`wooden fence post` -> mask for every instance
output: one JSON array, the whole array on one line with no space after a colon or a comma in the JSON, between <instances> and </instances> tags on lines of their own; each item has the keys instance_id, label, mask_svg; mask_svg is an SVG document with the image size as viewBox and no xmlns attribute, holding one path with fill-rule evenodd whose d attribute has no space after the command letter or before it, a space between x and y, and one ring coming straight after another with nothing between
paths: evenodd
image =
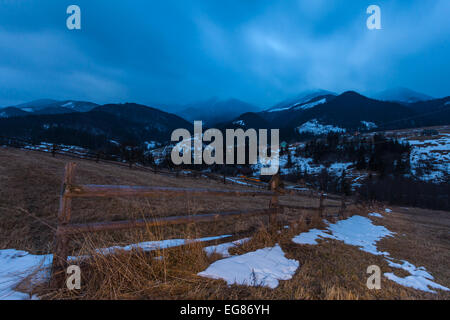
<instances>
[{"instance_id":1,"label":"wooden fence post","mask_svg":"<svg viewBox=\"0 0 450 320\"><path fill-rule=\"evenodd\" d=\"M271 199L269 206L269 208L274 209L274 213L270 214L269 219L269 223L270 227L272 227L276 228L277 224L277 219L279 211L280 211L279 202L278 196L280 184L280 178L278 172L277 174L273 176L270 182L270 188L273 193L274 191L274 194Z\"/></svg>"},{"instance_id":2,"label":"wooden fence post","mask_svg":"<svg viewBox=\"0 0 450 320\"><path fill-rule=\"evenodd\" d=\"M68 243L68 237L62 232L62 228L68 224L71 217L71 199L65 195L67 190L73 183L74 176L76 165L76 163L71 162L66 165L63 184L61 190L59 211L58 214L58 225L54 240L53 255L50 286L53 287L61 287L64 285L65 277L65 272L67 265L67 260L69 252Z\"/></svg>"},{"instance_id":3,"label":"wooden fence post","mask_svg":"<svg viewBox=\"0 0 450 320\"><path fill-rule=\"evenodd\" d=\"M342 195L340 211L339 212L339 216L342 218L344 218L344 214L346 207L346 199L345 195Z\"/></svg>"},{"instance_id":4,"label":"wooden fence post","mask_svg":"<svg viewBox=\"0 0 450 320\"><path fill-rule=\"evenodd\" d=\"M324 194L322 193L320 193L319 211L319 217L322 218L324 217Z\"/></svg>"}]
</instances>

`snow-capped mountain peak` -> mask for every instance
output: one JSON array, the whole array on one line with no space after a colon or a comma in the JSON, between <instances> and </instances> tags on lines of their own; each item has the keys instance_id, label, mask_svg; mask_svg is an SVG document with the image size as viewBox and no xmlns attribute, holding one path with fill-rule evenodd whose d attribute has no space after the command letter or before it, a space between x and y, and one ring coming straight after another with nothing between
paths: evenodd
<instances>
[{"instance_id":1,"label":"snow-capped mountain peak","mask_svg":"<svg viewBox=\"0 0 450 320\"><path fill-rule=\"evenodd\" d=\"M336 95L336 93L329 91L321 89L317 89L313 90L309 90L302 92L296 96L292 98L283 101L271 107L266 110L268 112L272 112L286 110L296 105L304 104L316 98L321 96L332 95Z\"/></svg>"}]
</instances>

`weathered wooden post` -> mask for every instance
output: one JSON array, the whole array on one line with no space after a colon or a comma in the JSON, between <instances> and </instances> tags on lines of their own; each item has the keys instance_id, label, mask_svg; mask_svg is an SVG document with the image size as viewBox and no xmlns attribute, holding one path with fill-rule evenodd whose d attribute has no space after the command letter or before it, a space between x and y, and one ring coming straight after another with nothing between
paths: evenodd
<instances>
[{"instance_id":1,"label":"weathered wooden post","mask_svg":"<svg viewBox=\"0 0 450 320\"><path fill-rule=\"evenodd\" d=\"M339 217L344 218L344 214L346 207L346 199L345 195L342 195L341 201L341 205L339 213Z\"/></svg>"},{"instance_id":2,"label":"weathered wooden post","mask_svg":"<svg viewBox=\"0 0 450 320\"><path fill-rule=\"evenodd\" d=\"M321 191L320 195L319 210L319 217L322 218L324 217L324 195Z\"/></svg>"},{"instance_id":3,"label":"weathered wooden post","mask_svg":"<svg viewBox=\"0 0 450 320\"><path fill-rule=\"evenodd\" d=\"M269 217L269 223L270 227L272 227L276 228L277 224L278 212L279 214L280 209L278 196L280 185L280 178L279 173L278 173L274 175L270 181L269 186L270 184L270 189L274 194L271 199L270 203L269 208L274 210L273 211Z\"/></svg>"},{"instance_id":4,"label":"weathered wooden post","mask_svg":"<svg viewBox=\"0 0 450 320\"><path fill-rule=\"evenodd\" d=\"M52 146L51 154L52 152L52 157L55 157L56 155L56 146L54 143Z\"/></svg>"},{"instance_id":5,"label":"weathered wooden post","mask_svg":"<svg viewBox=\"0 0 450 320\"><path fill-rule=\"evenodd\" d=\"M66 165L63 183L61 190L59 211L58 214L58 225L54 240L53 257L50 286L53 287L61 287L64 285L65 277L65 272L67 265L67 260L69 252L68 243L68 237L63 232L63 228L69 223L71 216L71 198L66 196L66 190L69 189L73 182L76 165L76 163L71 162Z\"/></svg>"}]
</instances>

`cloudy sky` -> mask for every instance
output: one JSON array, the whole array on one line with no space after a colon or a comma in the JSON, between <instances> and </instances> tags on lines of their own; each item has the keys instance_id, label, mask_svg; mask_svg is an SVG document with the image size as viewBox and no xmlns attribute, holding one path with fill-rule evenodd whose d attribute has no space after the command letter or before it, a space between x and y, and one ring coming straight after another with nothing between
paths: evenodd
<instances>
[{"instance_id":1,"label":"cloudy sky","mask_svg":"<svg viewBox=\"0 0 450 320\"><path fill-rule=\"evenodd\" d=\"M44 98L90 100L98 103L130 101L147 104L168 104L187 103L216 96L223 98L235 97L260 106L267 106L308 89L320 88L340 92L351 89L366 93L398 86L406 87L437 97L450 95L450 0L398 0L378 1L352 0L188 0L128 0L0 0L0 107L35 99ZM81 30L68 30L66 26L66 8L72 4L80 5L82 18ZM381 6L382 30L367 30L367 7L372 4Z\"/></svg>"}]
</instances>

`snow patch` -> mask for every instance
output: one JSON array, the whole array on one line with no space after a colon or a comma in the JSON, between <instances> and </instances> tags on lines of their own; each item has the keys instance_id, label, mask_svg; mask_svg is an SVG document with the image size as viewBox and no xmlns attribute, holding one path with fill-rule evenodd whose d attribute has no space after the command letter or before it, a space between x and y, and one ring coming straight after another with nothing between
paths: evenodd
<instances>
[{"instance_id":1,"label":"snow patch","mask_svg":"<svg viewBox=\"0 0 450 320\"><path fill-rule=\"evenodd\" d=\"M297 131L299 134L306 133L310 133L314 135L318 135L327 134L331 132L338 133L345 133L346 131L345 129L331 125L327 125L321 124L315 119L314 119L305 123L298 127L297 126Z\"/></svg>"},{"instance_id":2,"label":"snow patch","mask_svg":"<svg viewBox=\"0 0 450 320\"><path fill-rule=\"evenodd\" d=\"M295 110L305 110L313 108L316 106L323 104L327 102L326 98L313 102L304 104L296 104L292 106L292 109Z\"/></svg>"},{"instance_id":3,"label":"snow patch","mask_svg":"<svg viewBox=\"0 0 450 320\"><path fill-rule=\"evenodd\" d=\"M410 273L411 275L404 278L399 277L392 273L383 273L387 278L401 285L428 292L433 293L437 293L429 288L433 288L440 289L444 291L449 291L449 289L430 280L434 280L432 275L428 273L424 267L417 268L412 264L407 261L403 260L401 264L393 262L389 259L387 259L389 266L395 268L402 269Z\"/></svg>"},{"instance_id":4,"label":"snow patch","mask_svg":"<svg viewBox=\"0 0 450 320\"><path fill-rule=\"evenodd\" d=\"M27 294L13 290L20 281L38 271L42 267L50 266L52 259L52 255L32 255L27 252L10 249L0 250L0 300L23 300L31 297Z\"/></svg>"},{"instance_id":5,"label":"snow patch","mask_svg":"<svg viewBox=\"0 0 450 320\"><path fill-rule=\"evenodd\" d=\"M279 285L279 280L288 280L292 278L299 266L299 262L291 259L287 259L280 246L277 243L274 247L266 248L244 254L245 255L234 256L221 260L219 260L210 265L205 271L198 273L199 276L215 279L223 279L230 285L235 284L253 286L266 286L273 289Z\"/></svg>"},{"instance_id":6,"label":"snow patch","mask_svg":"<svg viewBox=\"0 0 450 320\"><path fill-rule=\"evenodd\" d=\"M389 253L383 252L379 252L376 247L376 242L387 236L391 236L394 234L385 228L386 227L373 225L371 220L365 217L359 216L354 216L348 219L339 221L335 224L331 224L327 227L327 231L332 233L330 234L325 232L325 231L314 229L305 234L301 234L298 236L293 238L293 242L301 244L305 242L309 242L309 244L316 244L316 239L324 238L328 238L342 241L347 244L359 247L363 251L376 255L384 255Z\"/></svg>"},{"instance_id":7,"label":"snow patch","mask_svg":"<svg viewBox=\"0 0 450 320\"><path fill-rule=\"evenodd\" d=\"M370 130L374 129L378 127L374 122L365 121L361 121L361 123L364 127L365 129Z\"/></svg>"},{"instance_id":8,"label":"snow patch","mask_svg":"<svg viewBox=\"0 0 450 320\"><path fill-rule=\"evenodd\" d=\"M220 244L218 245L206 247L204 248L205 252L209 255L211 255L214 253L220 254L224 257L230 257L229 249L242 245L250 240L250 238L244 238L246 239L237 240L232 242Z\"/></svg>"},{"instance_id":9,"label":"snow patch","mask_svg":"<svg viewBox=\"0 0 450 320\"><path fill-rule=\"evenodd\" d=\"M381 214L374 212L373 213L369 213L368 216L380 218L384 218L383 217Z\"/></svg>"},{"instance_id":10,"label":"snow patch","mask_svg":"<svg viewBox=\"0 0 450 320\"><path fill-rule=\"evenodd\" d=\"M245 122L242 120L236 120L238 121L234 121L233 124L241 126L245 127L243 126L245 126Z\"/></svg>"},{"instance_id":11,"label":"snow patch","mask_svg":"<svg viewBox=\"0 0 450 320\"><path fill-rule=\"evenodd\" d=\"M68 102L64 104L63 103L62 107L69 108L73 108L74 106L73 107L73 102Z\"/></svg>"},{"instance_id":12,"label":"snow patch","mask_svg":"<svg viewBox=\"0 0 450 320\"><path fill-rule=\"evenodd\" d=\"M299 244L303 244L314 245L318 244L317 240L321 238L327 238L336 239L332 235L328 234L323 230L316 229L312 229L307 232L303 233L302 233L292 239L293 242Z\"/></svg>"},{"instance_id":13,"label":"snow patch","mask_svg":"<svg viewBox=\"0 0 450 320\"><path fill-rule=\"evenodd\" d=\"M144 143L146 147L147 150L151 150L155 149L158 145L158 142L154 141L145 141Z\"/></svg>"},{"instance_id":14,"label":"snow patch","mask_svg":"<svg viewBox=\"0 0 450 320\"><path fill-rule=\"evenodd\" d=\"M190 243L202 242L222 239L227 237L231 237L231 235L221 235L223 236L201 238L197 239L173 239L157 241L142 242L142 243L127 245L129 246L113 246L113 247L97 249L96 252L102 254L112 254L118 251L142 250L146 252L165 249L178 246L184 245Z\"/></svg>"}]
</instances>

